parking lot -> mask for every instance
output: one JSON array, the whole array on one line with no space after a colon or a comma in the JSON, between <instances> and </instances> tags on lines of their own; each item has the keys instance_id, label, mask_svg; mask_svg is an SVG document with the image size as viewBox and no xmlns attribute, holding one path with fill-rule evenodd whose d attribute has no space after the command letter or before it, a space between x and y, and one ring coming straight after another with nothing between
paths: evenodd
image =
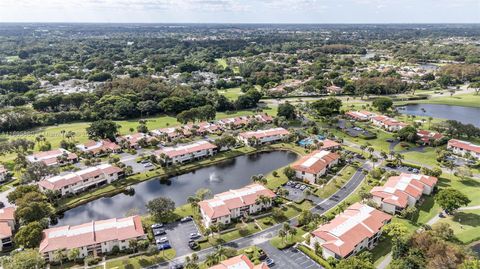
<instances>
[{"instance_id":1,"label":"parking lot","mask_svg":"<svg viewBox=\"0 0 480 269\"><path fill-rule=\"evenodd\" d=\"M189 240L189 235L192 233L198 233L198 229L194 221L190 221L186 222L178 222L166 225L165 226L166 235L162 235L167 237L169 241L171 246L176 250L177 256L180 256L188 254L192 251L191 250L188 245Z\"/></svg>"},{"instance_id":2,"label":"parking lot","mask_svg":"<svg viewBox=\"0 0 480 269\"><path fill-rule=\"evenodd\" d=\"M282 187L287 190L288 190L289 194L288 193L287 199L298 202L304 199L305 197L304 193L306 189L310 188L305 184L299 182L289 181L288 183Z\"/></svg>"},{"instance_id":3,"label":"parking lot","mask_svg":"<svg viewBox=\"0 0 480 269\"><path fill-rule=\"evenodd\" d=\"M324 268L312 260L302 252L293 248L294 247L282 250L279 250L272 246L271 246L269 242L264 243L259 245L270 258L274 260L274 265L270 266L272 268L307 269L317 269Z\"/></svg>"}]
</instances>

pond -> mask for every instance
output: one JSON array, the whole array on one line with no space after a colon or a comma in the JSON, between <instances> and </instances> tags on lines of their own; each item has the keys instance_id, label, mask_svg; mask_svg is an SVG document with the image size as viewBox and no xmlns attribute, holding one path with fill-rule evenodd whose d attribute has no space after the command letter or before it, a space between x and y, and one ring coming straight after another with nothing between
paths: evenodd
<instances>
[{"instance_id":1,"label":"pond","mask_svg":"<svg viewBox=\"0 0 480 269\"><path fill-rule=\"evenodd\" d=\"M124 217L127 212L131 209L136 209L138 213L146 213L145 204L150 200L159 197L167 197L173 200L177 207L186 203L186 199L195 193L199 188L207 188L211 190L213 194L239 188L251 183L251 175L265 174L294 162L299 157L295 153L284 151L275 151L273 152L265 152L241 156L226 161L222 163L199 169L195 171L170 178L168 184L162 183L158 180L154 179L139 183L133 186L135 191L134 195L119 194L111 197L103 197L67 211L63 215L58 221L58 225L74 225L84 223L93 220L99 220L118 217Z\"/></svg>"},{"instance_id":2,"label":"pond","mask_svg":"<svg viewBox=\"0 0 480 269\"><path fill-rule=\"evenodd\" d=\"M436 104L412 104L401 107L405 109L399 109L398 111L403 114L415 115L420 116L430 116L434 118L439 118L452 120L456 120L466 124L472 124L476 126L476 127L480 127L480 108L471 107L455 106Z\"/></svg>"}]
</instances>

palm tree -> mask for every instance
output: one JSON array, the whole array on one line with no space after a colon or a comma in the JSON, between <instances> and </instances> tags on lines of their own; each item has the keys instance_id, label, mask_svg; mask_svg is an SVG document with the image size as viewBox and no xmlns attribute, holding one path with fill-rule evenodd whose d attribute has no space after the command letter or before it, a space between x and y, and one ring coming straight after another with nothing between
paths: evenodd
<instances>
[{"instance_id":1,"label":"palm tree","mask_svg":"<svg viewBox=\"0 0 480 269\"><path fill-rule=\"evenodd\" d=\"M387 159L388 157L387 153L385 151L381 151L380 154L380 155L383 159Z\"/></svg>"},{"instance_id":2,"label":"palm tree","mask_svg":"<svg viewBox=\"0 0 480 269\"><path fill-rule=\"evenodd\" d=\"M220 246L216 248L215 255L218 261L221 261L226 259L227 258L226 253L226 249L224 247Z\"/></svg>"},{"instance_id":3,"label":"palm tree","mask_svg":"<svg viewBox=\"0 0 480 269\"><path fill-rule=\"evenodd\" d=\"M80 254L80 250L77 248L73 248L68 251L67 256L68 260L76 262L78 257Z\"/></svg>"},{"instance_id":4,"label":"palm tree","mask_svg":"<svg viewBox=\"0 0 480 269\"><path fill-rule=\"evenodd\" d=\"M189 196L187 199L187 203L191 203L190 204L193 209L197 209L199 205L198 204L199 201L201 201L197 198L199 197L193 196Z\"/></svg>"},{"instance_id":5,"label":"palm tree","mask_svg":"<svg viewBox=\"0 0 480 269\"><path fill-rule=\"evenodd\" d=\"M258 205L262 205L263 208L264 206L264 208L270 205L272 200L270 197L262 195L260 195L256 200L256 204Z\"/></svg>"},{"instance_id":6,"label":"palm tree","mask_svg":"<svg viewBox=\"0 0 480 269\"><path fill-rule=\"evenodd\" d=\"M285 230L281 229L278 231L278 235L282 240L283 243L285 240L286 235L287 237L287 232Z\"/></svg>"},{"instance_id":7,"label":"palm tree","mask_svg":"<svg viewBox=\"0 0 480 269\"><path fill-rule=\"evenodd\" d=\"M368 147L368 149L367 149L370 154L370 157L373 156L373 152L375 151L373 147Z\"/></svg>"},{"instance_id":8,"label":"palm tree","mask_svg":"<svg viewBox=\"0 0 480 269\"><path fill-rule=\"evenodd\" d=\"M209 266L213 266L213 265L217 264L217 258L215 254L213 253L209 254L206 257L205 263Z\"/></svg>"},{"instance_id":9,"label":"palm tree","mask_svg":"<svg viewBox=\"0 0 480 269\"><path fill-rule=\"evenodd\" d=\"M63 261L64 261L66 257L66 253L65 249L58 249L60 250L56 250L53 254L53 260L56 262L60 263L60 268L63 268Z\"/></svg>"}]
</instances>

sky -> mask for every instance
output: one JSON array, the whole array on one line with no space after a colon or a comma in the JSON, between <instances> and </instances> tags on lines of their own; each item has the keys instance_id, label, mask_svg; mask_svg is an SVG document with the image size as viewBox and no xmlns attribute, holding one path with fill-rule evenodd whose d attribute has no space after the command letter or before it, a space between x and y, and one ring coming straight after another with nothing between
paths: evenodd
<instances>
[{"instance_id":1,"label":"sky","mask_svg":"<svg viewBox=\"0 0 480 269\"><path fill-rule=\"evenodd\" d=\"M480 23L480 0L0 0L0 22L81 22L138 23Z\"/></svg>"}]
</instances>

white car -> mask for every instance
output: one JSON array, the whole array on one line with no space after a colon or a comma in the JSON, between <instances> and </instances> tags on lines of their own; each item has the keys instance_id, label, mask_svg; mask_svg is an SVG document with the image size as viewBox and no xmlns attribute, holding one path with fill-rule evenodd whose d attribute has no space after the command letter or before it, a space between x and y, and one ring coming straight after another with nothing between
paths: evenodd
<instances>
[{"instance_id":1,"label":"white car","mask_svg":"<svg viewBox=\"0 0 480 269\"><path fill-rule=\"evenodd\" d=\"M190 235L190 239L196 239L201 237L202 236L198 233L191 233Z\"/></svg>"},{"instance_id":2,"label":"white car","mask_svg":"<svg viewBox=\"0 0 480 269\"><path fill-rule=\"evenodd\" d=\"M158 239L156 239L156 244L161 244L166 243L168 242L168 238L166 237L162 237Z\"/></svg>"}]
</instances>

